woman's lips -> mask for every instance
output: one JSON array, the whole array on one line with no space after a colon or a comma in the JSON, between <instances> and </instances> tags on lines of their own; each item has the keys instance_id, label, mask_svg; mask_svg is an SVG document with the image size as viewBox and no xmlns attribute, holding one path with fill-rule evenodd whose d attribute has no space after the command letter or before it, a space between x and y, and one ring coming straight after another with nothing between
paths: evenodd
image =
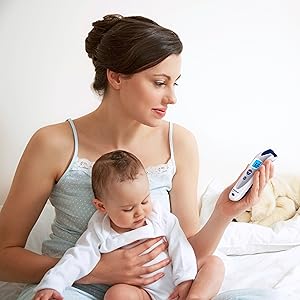
<instances>
[{"instance_id":1,"label":"woman's lips","mask_svg":"<svg viewBox=\"0 0 300 300\"><path fill-rule=\"evenodd\" d=\"M160 109L152 109L152 110L155 114L157 117L162 118L165 116L166 112L166 108L162 108Z\"/></svg>"}]
</instances>

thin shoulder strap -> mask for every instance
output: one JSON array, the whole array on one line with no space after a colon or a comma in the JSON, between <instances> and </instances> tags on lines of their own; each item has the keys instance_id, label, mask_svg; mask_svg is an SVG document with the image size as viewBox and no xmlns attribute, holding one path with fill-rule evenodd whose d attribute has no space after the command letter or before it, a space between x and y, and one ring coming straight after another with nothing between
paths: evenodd
<instances>
[{"instance_id":1,"label":"thin shoulder strap","mask_svg":"<svg viewBox=\"0 0 300 300\"><path fill-rule=\"evenodd\" d=\"M70 163L69 164L67 168L56 184L60 184L60 183L66 175L72 166L74 162L77 157L78 153L78 137L76 129L74 123L72 119L67 119L68 122L72 130L74 142L74 147L73 156Z\"/></svg>"},{"instance_id":2,"label":"thin shoulder strap","mask_svg":"<svg viewBox=\"0 0 300 300\"><path fill-rule=\"evenodd\" d=\"M71 127L73 135L74 141L74 151L71 163L72 163L75 158L76 156L77 158L78 152L78 136L76 128L72 119L68 118L70 119L67 119L67 120L69 123Z\"/></svg>"},{"instance_id":3,"label":"thin shoulder strap","mask_svg":"<svg viewBox=\"0 0 300 300\"><path fill-rule=\"evenodd\" d=\"M174 153L173 138L173 123L171 122L169 122L169 144L170 148L171 160L175 161L174 160Z\"/></svg>"}]
</instances>

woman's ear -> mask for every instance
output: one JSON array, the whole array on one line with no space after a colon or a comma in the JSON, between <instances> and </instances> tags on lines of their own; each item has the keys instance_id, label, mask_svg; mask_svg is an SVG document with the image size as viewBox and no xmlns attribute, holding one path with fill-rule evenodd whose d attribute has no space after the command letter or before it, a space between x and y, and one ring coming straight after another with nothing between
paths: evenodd
<instances>
[{"instance_id":1,"label":"woman's ear","mask_svg":"<svg viewBox=\"0 0 300 300\"><path fill-rule=\"evenodd\" d=\"M113 89L118 90L120 89L121 81L121 74L119 73L114 72L108 69L107 70L107 78L109 83Z\"/></svg>"},{"instance_id":2,"label":"woman's ear","mask_svg":"<svg viewBox=\"0 0 300 300\"><path fill-rule=\"evenodd\" d=\"M92 199L94 200L92 201L96 209L102 212L106 212L106 210L103 202L99 199L95 198L96 199Z\"/></svg>"}]
</instances>

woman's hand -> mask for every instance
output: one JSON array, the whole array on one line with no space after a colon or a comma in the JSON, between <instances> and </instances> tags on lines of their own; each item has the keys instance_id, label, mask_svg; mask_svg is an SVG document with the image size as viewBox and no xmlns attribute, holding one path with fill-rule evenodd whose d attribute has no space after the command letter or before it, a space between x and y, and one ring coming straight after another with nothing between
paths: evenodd
<instances>
[{"instance_id":1,"label":"woman's hand","mask_svg":"<svg viewBox=\"0 0 300 300\"><path fill-rule=\"evenodd\" d=\"M218 200L215 208L215 212L219 214L224 218L230 221L234 218L239 215L258 202L260 195L266 184L273 175L274 170L273 167L273 163L268 159L255 173L253 177L253 185L249 191L241 200L237 201L233 201L229 199L229 194L235 183L225 189L221 194Z\"/></svg>"},{"instance_id":2,"label":"woman's hand","mask_svg":"<svg viewBox=\"0 0 300 300\"><path fill-rule=\"evenodd\" d=\"M139 286L148 285L158 280L165 275L163 272L158 272L153 275L148 276L150 273L155 272L164 267L170 263L170 259L166 259L148 266L143 266L155 258L162 252L167 249L168 245L166 239L162 237L150 239L142 243L129 249L118 249L109 253L101 254L101 258L98 264L91 273L76 282L86 284L97 283L108 284L110 285L118 283L122 283ZM159 242L161 242L153 248L150 252L143 254L142 253L154 245Z\"/></svg>"}]
</instances>

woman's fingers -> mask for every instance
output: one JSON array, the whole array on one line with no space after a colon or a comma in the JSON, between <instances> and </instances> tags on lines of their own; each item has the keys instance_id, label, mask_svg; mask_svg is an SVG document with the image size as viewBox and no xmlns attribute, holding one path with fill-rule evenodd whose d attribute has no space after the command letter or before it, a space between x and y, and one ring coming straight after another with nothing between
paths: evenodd
<instances>
[{"instance_id":1,"label":"woman's fingers","mask_svg":"<svg viewBox=\"0 0 300 300\"><path fill-rule=\"evenodd\" d=\"M163 251L167 249L168 245L168 244L167 240L163 237L156 237L158 238L149 239L142 243L134 247L129 250L130 254L130 255L135 256L141 255L144 252L149 249L153 246L160 241L162 242L161 244L157 246L151 251L148 253L153 253L149 255L146 257L150 257L150 259L145 261L144 263L145 263L152 259L151 258L153 259L159 254Z\"/></svg>"},{"instance_id":2,"label":"woman's fingers","mask_svg":"<svg viewBox=\"0 0 300 300\"><path fill-rule=\"evenodd\" d=\"M264 163L254 175L253 180L253 184L250 191L249 199L250 204L253 205L257 203L261 194L269 180L272 178L274 172L274 168L273 163L269 160L268 160L264 162Z\"/></svg>"},{"instance_id":3,"label":"woman's fingers","mask_svg":"<svg viewBox=\"0 0 300 300\"><path fill-rule=\"evenodd\" d=\"M105 278L105 282L101 279L101 282L108 284L114 284L120 282L139 286L149 284L154 282L161 278L164 274L161 269L168 265L170 263L170 259L165 255L161 258L157 256L167 249L168 243L164 237L158 237L144 241L137 245L130 248L126 248L118 249L108 253L103 253L102 257L97 266L93 269L91 273L78 281L78 283L98 283L100 278L104 278ZM103 276L104 272L105 269L105 277ZM156 258L154 262L151 261Z\"/></svg>"},{"instance_id":4,"label":"woman's fingers","mask_svg":"<svg viewBox=\"0 0 300 300\"><path fill-rule=\"evenodd\" d=\"M268 160L267 161L266 160L264 164L265 166L266 177L268 181L270 179L273 177L274 173L274 165L272 161Z\"/></svg>"},{"instance_id":5,"label":"woman's fingers","mask_svg":"<svg viewBox=\"0 0 300 300\"><path fill-rule=\"evenodd\" d=\"M148 285L153 283L160 279L161 278L165 275L163 272L160 272L153 275L154 276L140 277L140 278L135 285L142 286Z\"/></svg>"},{"instance_id":6,"label":"woman's fingers","mask_svg":"<svg viewBox=\"0 0 300 300\"><path fill-rule=\"evenodd\" d=\"M157 263L155 263L151 265L147 266L143 266L142 269L142 274L140 275L144 275L152 273L157 271L168 265L171 261L169 258L167 258Z\"/></svg>"},{"instance_id":7,"label":"woman's fingers","mask_svg":"<svg viewBox=\"0 0 300 300\"><path fill-rule=\"evenodd\" d=\"M274 175L274 164L272 163L270 163L270 177L271 179Z\"/></svg>"},{"instance_id":8,"label":"woman's fingers","mask_svg":"<svg viewBox=\"0 0 300 300\"><path fill-rule=\"evenodd\" d=\"M262 180L263 179L261 178L265 176L260 173L262 172L258 171L253 175L253 183L251 188L249 192L249 198L253 200L252 201L256 202L256 200L259 196L260 188Z\"/></svg>"},{"instance_id":9,"label":"woman's fingers","mask_svg":"<svg viewBox=\"0 0 300 300\"><path fill-rule=\"evenodd\" d=\"M265 165L262 165L259 169L259 171L257 172L259 176L258 177L259 181L258 186L259 184L258 195L259 197L261 193L265 186L266 182L266 174L265 169L266 171Z\"/></svg>"},{"instance_id":10,"label":"woman's fingers","mask_svg":"<svg viewBox=\"0 0 300 300\"><path fill-rule=\"evenodd\" d=\"M170 258L166 258L158 262L145 266L145 264L149 263L154 259L161 253L167 249L168 245L167 240L163 237L156 238L150 239L130 249L125 249L125 254L128 258L128 260L134 258L135 264L134 269L130 269L133 271L132 278L133 282L130 284L139 285L145 285L153 283L163 277L164 273L158 271L166 266L171 262ZM150 247L155 247L148 252L143 254L143 252L148 251ZM153 275L150 273L155 273ZM133 274L137 274L134 276Z\"/></svg>"},{"instance_id":11,"label":"woman's fingers","mask_svg":"<svg viewBox=\"0 0 300 300\"><path fill-rule=\"evenodd\" d=\"M254 172L253 179L253 183L251 188L241 200L237 201L231 201L229 198L229 193L237 181L231 185L226 188L221 194L217 203L215 207L215 211L222 214L223 218L227 218L231 220L231 219L236 217L257 203L262 192L269 180L273 175L274 171L274 167L272 161L268 160L261 166L257 172Z\"/></svg>"},{"instance_id":12,"label":"woman's fingers","mask_svg":"<svg viewBox=\"0 0 300 300\"><path fill-rule=\"evenodd\" d=\"M167 258L155 263L148 265L144 265L155 259L159 254L167 249L168 245L167 241L164 237L160 237L154 239L148 240L137 246L136 246L134 250L139 252L137 253L142 253L150 248L154 246L154 248L148 252L140 255L137 258L140 280L139 285L145 285L153 283L165 275L163 272L157 272L166 266L171 262L170 258ZM148 275L152 273L156 273L150 276Z\"/></svg>"},{"instance_id":13,"label":"woman's fingers","mask_svg":"<svg viewBox=\"0 0 300 300\"><path fill-rule=\"evenodd\" d=\"M270 178L271 173L271 165L272 165L270 161L269 163L268 159L264 164L265 168L265 173L266 183L271 177Z\"/></svg>"}]
</instances>

